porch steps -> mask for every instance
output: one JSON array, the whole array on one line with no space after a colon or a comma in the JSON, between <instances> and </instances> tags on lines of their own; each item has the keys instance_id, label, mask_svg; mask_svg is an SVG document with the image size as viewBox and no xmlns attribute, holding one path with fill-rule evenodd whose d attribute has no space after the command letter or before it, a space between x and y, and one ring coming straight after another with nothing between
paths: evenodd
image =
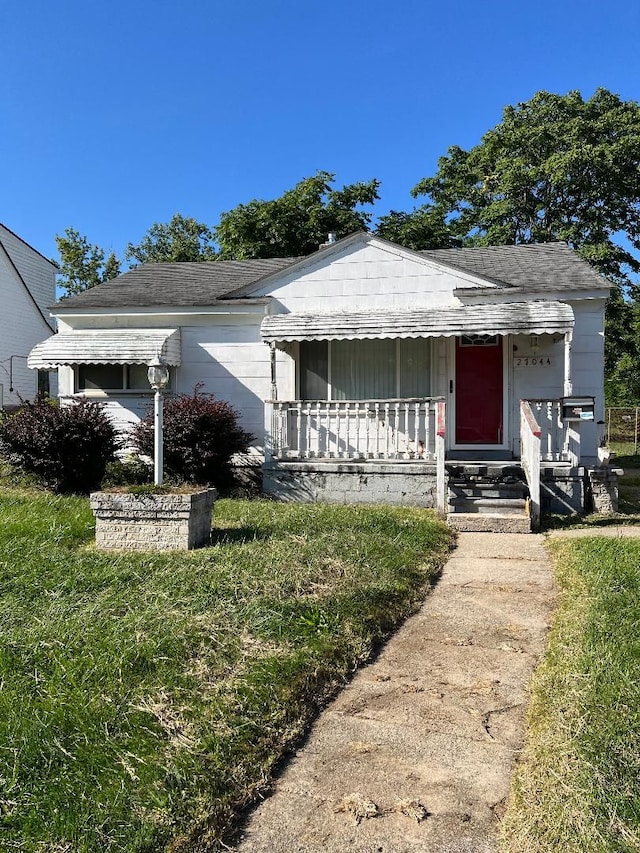
<instances>
[{"instance_id":1,"label":"porch steps","mask_svg":"<svg viewBox=\"0 0 640 853\"><path fill-rule=\"evenodd\" d=\"M447 464L448 484L448 508L447 519L450 526L459 531L474 532L500 532L529 533L531 528L527 507L528 490L523 470L512 462L491 462L482 463L468 463L464 462Z\"/></svg>"}]
</instances>

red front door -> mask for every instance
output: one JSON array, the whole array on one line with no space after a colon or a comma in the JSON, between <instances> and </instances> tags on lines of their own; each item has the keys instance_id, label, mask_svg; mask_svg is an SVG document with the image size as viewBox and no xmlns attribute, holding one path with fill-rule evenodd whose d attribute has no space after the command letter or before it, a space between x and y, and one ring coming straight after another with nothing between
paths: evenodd
<instances>
[{"instance_id":1,"label":"red front door","mask_svg":"<svg viewBox=\"0 0 640 853\"><path fill-rule=\"evenodd\" d=\"M466 336L456 340L456 374L455 397L456 425L456 444L501 444L503 439L503 394L502 339L497 337Z\"/></svg>"}]
</instances>

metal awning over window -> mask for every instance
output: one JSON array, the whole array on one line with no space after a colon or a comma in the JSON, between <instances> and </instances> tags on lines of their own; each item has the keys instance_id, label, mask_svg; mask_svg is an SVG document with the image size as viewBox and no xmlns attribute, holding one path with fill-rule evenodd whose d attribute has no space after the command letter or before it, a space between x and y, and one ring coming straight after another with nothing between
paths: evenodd
<instances>
[{"instance_id":1,"label":"metal awning over window","mask_svg":"<svg viewBox=\"0 0 640 853\"><path fill-rule=\"evenodd\" d=\"M262 338L268 342L319 340L448 337L461 335L484 334L490 335L563 333L572 330L574 323L573 309L567 304L556 301L535 301L518 303L488 304L419 310L322 314L277 314L266 317L261 324Z\"/></svg>"},{"instance_id":2,"label":"metal awning over window","mask_svg":"<svg viewBox=\"0 0 640 853\"><path fill-rule=\"evenodd\" d=\"M63 365L86 364L147 364L158 355L167 365L176 366L181 363L180 329L84 329L62 332L51 337L34 347L28 358L28 367L38 369L50 369Z\"/></svg>"}]
</instances>

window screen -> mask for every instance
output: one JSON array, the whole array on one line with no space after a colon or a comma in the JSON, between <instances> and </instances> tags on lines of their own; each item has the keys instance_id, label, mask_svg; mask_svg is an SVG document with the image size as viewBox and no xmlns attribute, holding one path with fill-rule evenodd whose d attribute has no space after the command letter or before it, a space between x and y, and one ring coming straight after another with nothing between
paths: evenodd
<instances>
[{"instance_id":1,"label":"window screen","mask_svg":"<svg viewBox=\"0 0 640 853\"><path fill-rule=\"evenodd\" d=\"M300 342L299 377L301 399L312 400L350 400L408 398L429 396L431 392L431 340L423 338L396 341L391 339L375 340L311 341Z\"/></svg>"}]
</instances>

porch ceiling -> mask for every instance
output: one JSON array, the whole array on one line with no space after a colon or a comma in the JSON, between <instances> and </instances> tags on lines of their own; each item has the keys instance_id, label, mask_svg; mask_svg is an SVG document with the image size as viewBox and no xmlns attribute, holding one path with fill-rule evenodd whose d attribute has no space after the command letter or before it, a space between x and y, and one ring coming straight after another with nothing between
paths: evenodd
<instances>
[{"instance_id":1,"label":"porch ceiling","mask_svg":"<svg viewBox=\"0 0 640 853\"><path fill-rule=\"evenodd\" d=\"M534 301L518 303L491 304L417 310L323 314L277 314L266 317L261 324L262 338L268 342L279 342L317 340L449 337L464 334L526 334L563 333L571 330L574 324L573 309L567 304L556 301Z\"/></svg>"},{"instance_id":2,"label":"porch ceiling","mask_svg":"<svg viewBox=\"0 0 640 853\"><path fill-rule=\"evenodd\" d=\"M147 364L158 355L167 365L176 366L180 364L180 329L86 329L64 332L54 335L36 346L31 352L28 358L29 368L50 369L62 365L85 364Z\"/></svg>"}]
</instances>

